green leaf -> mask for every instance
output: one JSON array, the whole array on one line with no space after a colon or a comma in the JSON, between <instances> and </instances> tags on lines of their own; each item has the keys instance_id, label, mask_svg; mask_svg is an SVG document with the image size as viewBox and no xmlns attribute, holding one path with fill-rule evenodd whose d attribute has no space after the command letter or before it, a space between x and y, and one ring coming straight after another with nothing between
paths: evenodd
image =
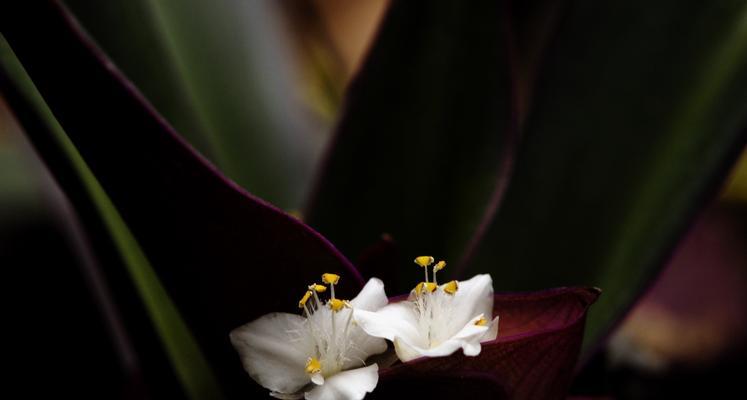
<instances>
[{"instance_id":1,"label":"green leaf","mask_svg":"<svg viewBox=\"0 0 747 400\"><path fill-rule=\"evenodd\" d=\"M279 11L272 1L200 1L119 0L102 2L66 0L67 4L103 49L177 130L235 181L253 193L284 209L299 208L325 138L314 125L300 100L289 47L282 32Z\"/></svg>"},{"instance_id":2,"label":"green leaf","mask_svg":"<svg viewBox=\"0 0 747 400\"><path fill-rule=\"evenodd\" d=\"M296 308L297 298L279 295L294 287L304 289L324 272L333 271L347 277L338 294L347 297L362 280L360 274L327 240L294 218L238 187L193 150L155 111L91 41L83 33L70 14L55 0L39 0L3 5L0 15L0 28L52 111L118 210L191 330L226 394L244 397L261 388L250 385L227 335L236 327L271 311ZM59 180L68 195L75 198L80 189L69 180ZM27 129L28 134L46 140L47 132ZM44 159L60 158L59 150L51 149ZM13 108L18 113L28 107L18 101ZM36 120L32 115L25 122L33 125Z\"/></svg>"},{"instance_id":3,"label":"green leaf","mask_svg":"<svg viewBox=\"0 0 747 400\"><path fill-rule=\"evenodd\" d=\"M156 276L148 261L116 209L84 161L50 111L3 37L0 35L0 88L16 108L22 101L26 113L18 117L25 122L35 121L24 125L28 128L44 130L44 134L34 134L35 144L48 163L60 167L53 170L55 174L71 172L66 178L74 180L84 190L78 194L85 198L84 202L94 207L93 211L103 222L123 263L156 331L187 394L194 399L221 398L222 394L214 376L190 332ZM49 146L54 147L52 151L67 157L63 166L59 165L59 158L47 157ZM39 138L44 136L55 139L47 143L39 143ZM152 360L149 354L143 354L143 363ZM111 285L121 286L126 283L109 281ZM138 325L138 330L148 329ZM119 301L133 301L120 298Z\"/></svg>"},{"instance_id":4,"label":"green leaf","mask_svg":"<svg viewBox=\"0 0 747 400\"><path fill-rule=\"evenodd\" d=\"M745 142L747 115L747 2L728 0L710 1L604 2L574 1L567 9L547 51L524 124L514 175L502 205L466 273L492 272L497 289L530 289L570 284L597 285L605 292L589 315L586 339L587 350L620 317L655 275L695 215L715 193Z\"/></svg>"},{"instance_id":5,"label":"green leaf","mask_svg":"<svg viewBox=\"0 0 747 400\"><path fill-rule=\"evenodd\" d=\"M400 291L411 288L421 275L411 261L417 255L427 254L457 262L490 204L491 197L499 191L511 147L511 109L511 59L505 2L470 3L445 1L399 1L392 3L366 61L348 91L342 119L330 154L308 211L308 221L350 257L356 258L386 232L399 247L405 259L395 266L399 280L386 284Z\"/></svg>"}]
</instances>

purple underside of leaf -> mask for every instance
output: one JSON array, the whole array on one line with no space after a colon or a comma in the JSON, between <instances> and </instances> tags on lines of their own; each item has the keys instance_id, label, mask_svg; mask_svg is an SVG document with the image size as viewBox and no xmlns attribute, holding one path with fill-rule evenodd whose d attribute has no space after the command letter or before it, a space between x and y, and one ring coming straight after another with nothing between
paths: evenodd
<instances>
[{"instance_id":1,"label":"purple underside of leaf","mask_svg":"<svg viewBox=\"0 0 747 400\"><path fill-rule=\"evenodd\" d=\"M236 186L186 144L82 32L78 25L57 1L26 1L3 4L0 13L2 32L57 118L121 214L210 360L229 369L241 369L228 340L228 331L269 311L292 310L305 285L319 280L322 272L335 272L344 276L339 292L351 296L362 282L360 274L328 241L307 226ZM63 180L60 185L67 190L72 188Z\"/></svg>"},{"instance_id":2,"label":"purple underside of leaf","mask_svg":"<svg viewBox=\"0 0 747 400\"><path fill-rule=\"evenodd\" d=\"M563 398L571 381L583 338L584 324L587 311L601 293L597 288L560 288L531 293L510 293L496 294L494 298L494 315L500 316L499 334L495 340L483 343L481 353L476 357L468 357L458 352L448 357L436 358L420 358L407 363L397 364L380 372L381 388L395 387L408 392L407 383L409 379L428 381L428 377L443 375L449 376L455 381L463 380L468 386L473 383L496 398L525 399L556 399ZM391 300L403 299L399 296Z\"/></svg>"}]
</instances>

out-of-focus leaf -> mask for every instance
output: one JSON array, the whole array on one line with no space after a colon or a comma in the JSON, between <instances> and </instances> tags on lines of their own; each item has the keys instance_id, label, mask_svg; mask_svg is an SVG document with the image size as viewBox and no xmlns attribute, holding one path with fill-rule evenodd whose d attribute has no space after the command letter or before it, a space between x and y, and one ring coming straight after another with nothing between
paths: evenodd
<instances>
[{"instance_id":1,"label":"out-of-focus leaf","mask_svg":"<svg viewBox=\"0 0 747 400\"><path fill-rule=\"evenodd\" d=\"M521 399L563 399L571 382L575 365L581 346L587 309L599 296L598 289L576 288L561 288L533 293L508 293L495 295L493 314L500 317L499 334L496 340L483 343L480 355L476 357L466 357L460 351L449 357L433 358L424 357L407 363L397 364L380 372L381 382L374 395L390 393L418 393L420 388L409 383L447 374L456 384L461 380L474 381L494 397L481 396L481 398Z\"/></svg>"},{"instance_id":2,"label":"out-of-focus leaf","mask_svg":"<svg viewBox=\"0 0 747 400\"><path fill-rule=\"evenodd\" d=\"M307 213L309 223L325 235L351 257L356 257L384 233L389 234L407 257L424 253L457 261L486 211L494 193L499 192L508 157L503 154L511 149L511 116L510 47L508 43L506 5L503 1L473 3L444 1L395 1L389 9L368 57L348 91L343 115L320 181ZM398 268L399 281L387 283L402 291L411 286L415 270Z\"/></svg>"},{"instance_id":3,"label":"out-of-focus leaf","mask_svg":"<svg viewBox=\"0 0 747 400\"><path fill-rule=\"evenodd\" d=\"M386 373L382 371L379 382L375 390L366 398L370 399L418 398L439 399L457 399L455 398L504 400L510 398L502 389L501 382L497 381L489 373L475 372L461 372L450 371L441 373L429 371L426 373L403 371L398 373Z\"/></svg>"},{"instance_id":4,"label":"out-of-focus leaf","mask_svg":"<svg viewBox=\"0 0 747 400\"><path fill-rule=\"evenodd\" d=\"M568 284L591 284L605 289L605 295L589 316L587 344L594 343L626 309L662 264L698 209L714 194L744 143L747 112L747 2L726 0L716 1L602 2L574 1L564 15L540 71L522 133L522 144L517 154L514 174L502 205L467 271L492 272L498 289L529 289Z\"/></svg>"},{"instance_id":5,"label":"out-of-focus leaf","mask_svg":"<svg viewBox=\"0 0 747 400\"><path fill-rule=\"evenodd\" d=\"M182 397L185 392L192 398L220 398L220 393L208 367L193 339L126 226L86 164L55 119L4 39L0 35L0 91L13 108L16 116L54 176L59 182L63 182L93 244L100 269L99 273L108 281L107 285L117 305L137 353L135 362L139 371L127 371L142 374L134 380L142 379L151 395L159 397ZM183 388L177 383L174 368ZM170 363L164 351L165 347Z\"/></svg>"},{"instance_id":6,"label":"out-of-focus leaf","mask_svg":"<svg viewBox=\"0 0 747 400\"><path fill-rule=\"evenodd\" d=\"M141 96L86 38L58 2L40 0L5 4L0 9L0 28L52 111L120 214L190 328L221 385L229 395L240 395L252 389L228 340L230 330L264 313L274 310L292 309L298 300L287 291L302 290L323 272L337 272L345 276L340 294L350 293L362 281L355 268L322 237L295 219L243 191L196 154L144 100Z\"/></svg>"},{"instance_id":7,"label":"out-of-focus leaf","mask_svg":"<svg viewBox=\"0 0 747 400\"><path fill-rule=\"evenodd\" d=\"M248 190L282 208L298 208L306 191L325 137L315 130L296 87L290 51L274 0L245 1L221 0L207 2L200 0L118 0L103 2L65 0L102 48L154 104L167 120L231 178Z\"/></svg>"},{"instance_id":8,"label":"out-of-focus leaf","mask_svg":"<svg viewBox=\"0 0 747 400\"><path fill-rule=\"evenodd\" d=\"M740 159L732 171L731 175L727 181L722 198L727 201L739 202L740 203L747 204L747 151L744 151L740 157Z\"/></svg>"},{"instance_id":9,"label":"out-of-focus leaf","mask_svg":"<svg viewBox=\"0 0 747 400\"><path fill-rule=\"evenodd\" d=\"M747 207L742 204L713 204L701 215L677 248L671 259L656 281L612 335L608 349L610 363L614 365L631 365L640 370L661 374L680 368L706 368L740 353L747 335L747 243ZM722 386L721 393L727 393Z\"/></svg>"},{"instance_id":10,"label":"out-of-focus leaf","mask_svg":"<svg viewBox=\"0 0 747 400\"><path fill-rule=\"evenodd\" d=\"M116 0L101 2L93 2L86 0L63 0L83 27L110 58L137 87L162 115L173 125L176 130L204 155L218 164L222 163L212 146L211 138L200 115L196 112L194 103L165 38L164 28L159 25L150 0Z\"/></svg>"}]
</instances>

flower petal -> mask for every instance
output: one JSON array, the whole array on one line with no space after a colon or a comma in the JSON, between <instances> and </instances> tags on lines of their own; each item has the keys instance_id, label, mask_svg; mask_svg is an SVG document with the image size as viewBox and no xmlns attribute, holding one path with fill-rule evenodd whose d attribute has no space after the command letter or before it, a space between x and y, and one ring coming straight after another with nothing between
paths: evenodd
<instances>
[{"instance_id":1,"label":"flower petal","mask_svg":"<svg viewBox=\"0 0 747 400\"><path fill-rule=\"evenodd\" d=\"M369 335L394 341L395 337L402 338L413 344L424 347L425 343L417 327L417 320L414 310L408 302L400 302L387 305L376 312L354 309L354 316L356 323Z\"/></svg>"},{"instance_id":2,"label":"flower petal","mask_svg":"<svg viewBox=\"0 0 747 400\"><path fill-rule=\"evenodd\" d=\"M378 364L373 364L365 367L344 371L327 378L324 384L316 387L304 395L307 400L359 400L374 389L378 382Z\"/></svg>"},{"instance_id":3,"label":"flower petal","mask_svg":"<svg viewBox=\"0 0 747 400\"><path fill-rule=\"evenodd\" d=\"M284 400L296 400L300 399L304 397L304 392L288 393L270 392L270 396L274 398L276 398Z\"/></svg>"},{"instance_id":4,"label":"flower petal","mask_svg":"<svg viewBox=\"0 0 747 400\"><path fill-rule=\"evenodd\" d=\"M350 328L350 340L353 344L346 354L347 360L343 362L342 368L346 370L363 365L365 360L371 356L385 352L387 348L386 340L369 335L358 326L354 326Z\"/></svg>"},{"instance_id":5,"label":"flower petal","mask_svg":"<svg viewBox=\"0 0 747 400\"><path fill-rule=\"evenodd\" d=\"M316 374L312 374L310 378L313 383L317 385L322 385L325 383L325 379L323 375L320 373L314 373Z\"/></svg>"},{"instance_id":6,"label":"flower petal","mask_svg":"<svg viewBox=\"0 0 747 400\"><path fill-rule=\"evenodd\" d=\"M414 345L401 338L395 338L394 342L395 350L401 361L406 362L423 356L432 357L441 357L450 355L461 348L466 356L475 356L479 354L481 349L480 341L491 328L488 326L479 326L475 324L483 315L481 314L471 320L458 332L450 338L434 347L428 348Z\"/></svg>"},{"instance_id":7,"label":"flower petal","mask_svg":"<svg viewBox=\"0 0 747 400\"><path fill-rule=\"evenodd\" d=\"M503 396L486 396L486 398L508 398L517 400L563 398L573 377L574 366L577 360L582 338L587 308L598 298L599 290L591 288L560 288L533 293L502 293L494 296L495 313L501 314L500 335L493 341L481 343L480 357L467 357L458 351L447 357L426 357L394 365L381 371L382 385L385 395L392 392L393 388L387 388L386 382L392 378L409 380L411 385L415 382L433 380L435 375L448 371L449 375L456 377L478 374L492 377Z\"/></svg>"},{"instance_id":8,"label":"flower petal","mask_svg":"<svg viewBox=\"0 0 747 400\"><path fill-rule=\"evenodd\" d=\"M371 278L365 285L356 297L350 301L354 308L369 311L375 311L387 305L388 299L384 290L384 284L379 278Z\"/></svg>"},{"instance_id":9,"label":"flower petal","mask_svg":"<svg viewBox=\"0 0 747 400\"><path fill-rule=\"evenodd\" d=\"M466 281L459 281L459 288L454 297L452 302L453 308L453 324L458 327L464 326L477 315L482 314L489 319L492 317L493 307L493 287L491 275L485 274L479 274Z\"/></svg>"},{"instance_id":10,"label":"flower petal","mask_svg":"<svg viewBox=\"0 0 747 400\"><path fill-rule=\"evenodd\" d=\"M482 342L494 340L497 337L499 328L499 316L496 316L492 321L489 326L488 330L483 336L480 340Z\"/></svg>"},{"instance_id":11,"label":"flower petal","mask_svg":"<svg viewBox=\"0 0 747 400\"><path fill-rule=\"evenodd\" d=\"M266 388L279 394L291 394L297 392L311 380L305 371L305 366L308 356L313 353L314 345L313 340L309 336L296 334L303 331L305 318L300 316L286 313L271 313L261 317L232 331L230 335L231 342L240 355L244 368L253 379Z\"/></svg>"}]
</instances>

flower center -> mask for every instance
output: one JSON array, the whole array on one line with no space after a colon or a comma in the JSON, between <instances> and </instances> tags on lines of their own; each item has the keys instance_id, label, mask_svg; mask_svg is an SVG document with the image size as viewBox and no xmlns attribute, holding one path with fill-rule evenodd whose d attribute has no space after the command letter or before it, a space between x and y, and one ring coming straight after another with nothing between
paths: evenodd
<instances>
[{"instance_id":1,"label":"flower center","mask_svg":"<svg viewBox=\"0 0 747 400\"><path fill-rule=\"evenodd\" d=\"M330 298L325 304L320 298L319 294L327 291L327 286L315 283L310 284L299 302L299 307L306 318L304 325L304 332L299 332L300 335L312 337L314 344L314 350L308 356L305 368L306 373L312 377L312 381L317 382L319 376L326 377L333 375L342 370L344 365L351 360L345 355L351 353L353 344L349 337L353 314L350 301L335 298L335 286L339 281L339 275L327 273L322 275L322 282L330 286Z\"/></svg>"},{"instance_id":2,"label":"flower center","mask_svg":"<svg viewBox=\"0 0 747 400\"><path fill-rule=\"evenodd\" d=\"M418 330L426 333L428 347L435 347L451 336L453 332L453 298L459 287L455 279L439 287L437 280L437 272L443 269L446 265L446 261L438 261L432 268L433 278L430 282L428 272L429 268L435 261L433 257L427 256L416 257L414 262L424 269L425 281L418 283L412 292L414 296L412 300L417 314Z\"/></svg>"}]
</instances>

